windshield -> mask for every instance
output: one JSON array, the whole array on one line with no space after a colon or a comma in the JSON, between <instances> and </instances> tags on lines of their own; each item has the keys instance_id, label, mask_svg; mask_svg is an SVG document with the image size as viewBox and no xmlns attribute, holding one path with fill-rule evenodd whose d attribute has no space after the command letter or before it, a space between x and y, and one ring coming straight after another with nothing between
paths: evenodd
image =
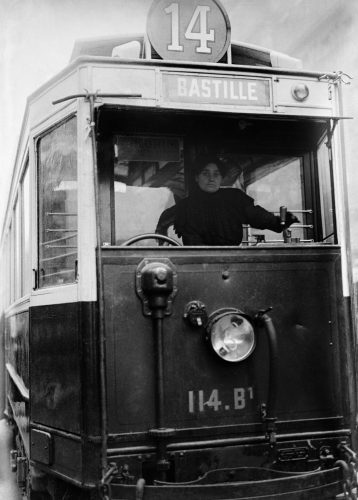
<instances>
[{"instance_id":1,"label":"windshield","mask_svg":"<svg viewBox=\"0 0 358 500\"><path fill-rule=\"evenodd\" d=\"M163 130L156 130L155 126L145 132L120 131L112 133L105 146L110 148L109 163L102 171L102 184L107 179L106 171L111 178L109 200L111 208L108 236L112 245L121 245L137 235L152 234L165 234L182 244L199 245L232 245L251 246L259 243L280 244L284 242L305 243L319 242L334 243L334 228L330 172L327 149L322 140L315 142L313 136L304 131L305 137L299 136L299 148L294 136L298 129L297 124L266 124L256 121L242 123L226 135L224 129L213 135L209 128L216 122L199 118L187 121L180 117L180 126L171 123ZM214 196L206 195L199 189L198 166L203 156L210 159L206 162L220 164L220 180L219 191ZM224 234L219 240L213 237L185 239L185 231L178 221L185 214L184 226L197 226L199 232L218 230ZM267 213L279 218L281 207L286 207L292 219L284 232ZM144 245L157 245L155 240L145 239L135 244ZM292 128L289 141L285 138L288 127ZM322 129L313 131L317 137L322 133ZM193 121L197 121L198 128L193 130ZM232 208L222 208L223 204L231 204ZM234 237L225 238L231 231Z\"/></svg>"}]
</instances>

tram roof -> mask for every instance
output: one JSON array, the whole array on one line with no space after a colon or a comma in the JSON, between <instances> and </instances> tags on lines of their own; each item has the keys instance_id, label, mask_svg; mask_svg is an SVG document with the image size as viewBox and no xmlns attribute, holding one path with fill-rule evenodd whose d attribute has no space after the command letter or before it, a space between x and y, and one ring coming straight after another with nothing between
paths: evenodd
<instances>
[{"instance_id":1,"label":"tram roof","mask_svg":"<svg viewBox=\"0 0 358 500\"><path fill-rule=\"evenodd\" d=\"M80 56L97 56L140 59L149 59L162 60L155 50L151 47L145 34L141 33L118 36L112 36L82 39L76 40L73 50L70 61L71 62ZM255 66L292 69L302 69L302 61L289 55L266 48L244 42L232 41L229 48L229 55L226 53L219 63L249 66ZM228 63L228 55L232 61Z\"/></svg>"},{"instance_id":2,"label":"tram roof","mask_svg":"<svg viewBox=\"0 0 358 500\"><path fill-rule=\"evenodd\" d=\"M226 71L235 71L278 74L284 75L334 79L338 76L336 72L314 71L304 69L301 60L277 51L244 42L231 41L231 62L228 63L226 54L218 63L170 60L161 58L150 45L146 35L142 33L137 34L78 39L75 43L69 62L69 66L94 62L112 62L148 65L195 68L219 69ZM137 51L135 52L133 44L137 44Z\"/></svg>"}]
</instances>

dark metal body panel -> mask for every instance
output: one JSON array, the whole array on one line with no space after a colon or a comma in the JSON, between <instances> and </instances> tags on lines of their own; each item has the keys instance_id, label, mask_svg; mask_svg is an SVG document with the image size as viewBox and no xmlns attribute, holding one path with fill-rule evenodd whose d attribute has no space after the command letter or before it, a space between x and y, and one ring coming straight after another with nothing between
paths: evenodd
<instances>
[{"instance_id":1,"label":"dark metal body panel","mask_svg":"<svg viewBox=\"0 0 358 500\"><path fill-rule=\"evenodd\" d=\"M50 470L61 477L69 479L79 484L94 484L100 476L100 419L98 343L96 325L96 303L71 303L32 308L30 316L31 331L30 340L30 377L32 446L30 456L35 459L44 456L43 460L38 461L37 465L45 470ZM39 436L48 434L51 453L39 452Z\"/></svg>"},{"instance_id":2,"label":"dark metal body panel","mask_svg":"<svg viewBox=\"0 0 358 500\"><path fill-rule=\"evenodd\" d=\"M23 311L8 315L5 319L5 339L4 343L5 351L7 406L7 413L12 414L22 439L25 449L29 452L29 351L29 315L28 311Z\"/></svg>"},{"instance_id":3,"label":"dark metal body panel","mask_svg":"<svg viewBox=\"0 0 358 500\"><path fill-rule=\"evenodd\" d=\"M340 251L338 247L313 247L204 250L174 249L143 250L103 249L103 266L105 290L105 318L107 342L108 426L109 434L137 433L145 432L155 425L154 395L153 340L151 320L140 312L142 305L134 287L137 265L146 257L170 258L178 272L178 292L173 304L173 314L164 319L164 333L166 413L166 426L178 429L191 429L192 436L197 428L199 435L214 433L212 428L232 426L241 434L252 433L260 423L260 405L267 400L268 360L266 339L262 331L257 332L258 341L255 351L248 359L238 364L225 363L209 349L203 328L194 328L182 319L185 306L190 300L200 300L206 304L209 313L223 307L236 307L249 314L255 314L261 309L273 308L271 315L277 329L279 341L279 363L278 418L284 428L294 432L297 425L295 421L306 421L308 431L316 418L333 419L340 415L347 416L349 411L341 399L345 391L344 376L346 365L340 363L340 349L345 352L345 324L342 305L336 298L342 297L340 271ZM207 403L214 388L218 391L219 405ZM245 399L235 403L235 389L240 389L239 396Z\"/></svg>"},{"instance_id":4,"label":"dark metal body panel","mask_svg":"<svg viewBox=\"0 0 358 500\"><path fill-rule=\"evenodd\" d=\"M32 397L31 406L31 418L33 422L57 428L67 432L77 433L84 432L94 435L99 432L100 410L98 406L98 367L96 338L95 303L71 303L57 305L31 308L30 376L30 388Z\"/></svg>"},{"instance_id":5,"label":"dark metal body panel","mask_svg":"<svg viewBox=\"0 0 358 500\"><path fill-rule=\"evenodd\" d=\"M55 306L47 306L31 309L31 342L30 355L31 377L31 417L33 421L73 433L79 433L81 429L81 351L77 310L78 306L75 302L74 304Z\"/></svg>"},{"instance_id":6,"label":"dark metal body panel","mask_svg":"<svg viewBox=\"0 0 358 500\"><path fill-rule=\"evenodd\" d=\"M29 314L28 310L23 312L17 313L7 316L5 323L5 335L6 339L5 343L6 355L6 362L11 364L21 378L26 387L29 388Z\"/></svg>"}]
</instances>

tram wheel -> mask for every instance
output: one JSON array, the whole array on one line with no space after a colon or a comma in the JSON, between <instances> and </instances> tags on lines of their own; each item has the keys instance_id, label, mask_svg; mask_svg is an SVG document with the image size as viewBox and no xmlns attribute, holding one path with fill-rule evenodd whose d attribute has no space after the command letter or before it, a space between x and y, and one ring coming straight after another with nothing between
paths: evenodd
<instances>
[{"instance_id":1,"label":"tram wheel","mask_svg":"<svg viewBox=\"0 0 358 500\"><path fill-rule=\"evenodd\" d=\"M47 481L47 476L27 464L27 476L25 482L22 487L22 500L53 500L52 495L48 491L46 487Z\"/></svg>"}]
</instances>

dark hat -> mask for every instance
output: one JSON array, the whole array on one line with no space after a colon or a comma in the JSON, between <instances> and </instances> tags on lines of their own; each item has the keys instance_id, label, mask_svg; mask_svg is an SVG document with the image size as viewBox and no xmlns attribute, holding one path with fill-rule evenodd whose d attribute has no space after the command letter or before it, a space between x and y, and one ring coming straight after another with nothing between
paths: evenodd
<instances>
[{"instance_id":1,"label":"dark hat","mask_svg":"<svg viewBox=\"0 0 358 500\"><path fill-rule=\"evenodd\" d=\"M198 175L207 165L211 163L216 165L218 168L223 178L225 175L226 171L225 167L223 163L217 156L209 154L205 154L207 155L202 155L197 158L195 163L194 170L195 175Z\"/></svg>"}]
</instances>

